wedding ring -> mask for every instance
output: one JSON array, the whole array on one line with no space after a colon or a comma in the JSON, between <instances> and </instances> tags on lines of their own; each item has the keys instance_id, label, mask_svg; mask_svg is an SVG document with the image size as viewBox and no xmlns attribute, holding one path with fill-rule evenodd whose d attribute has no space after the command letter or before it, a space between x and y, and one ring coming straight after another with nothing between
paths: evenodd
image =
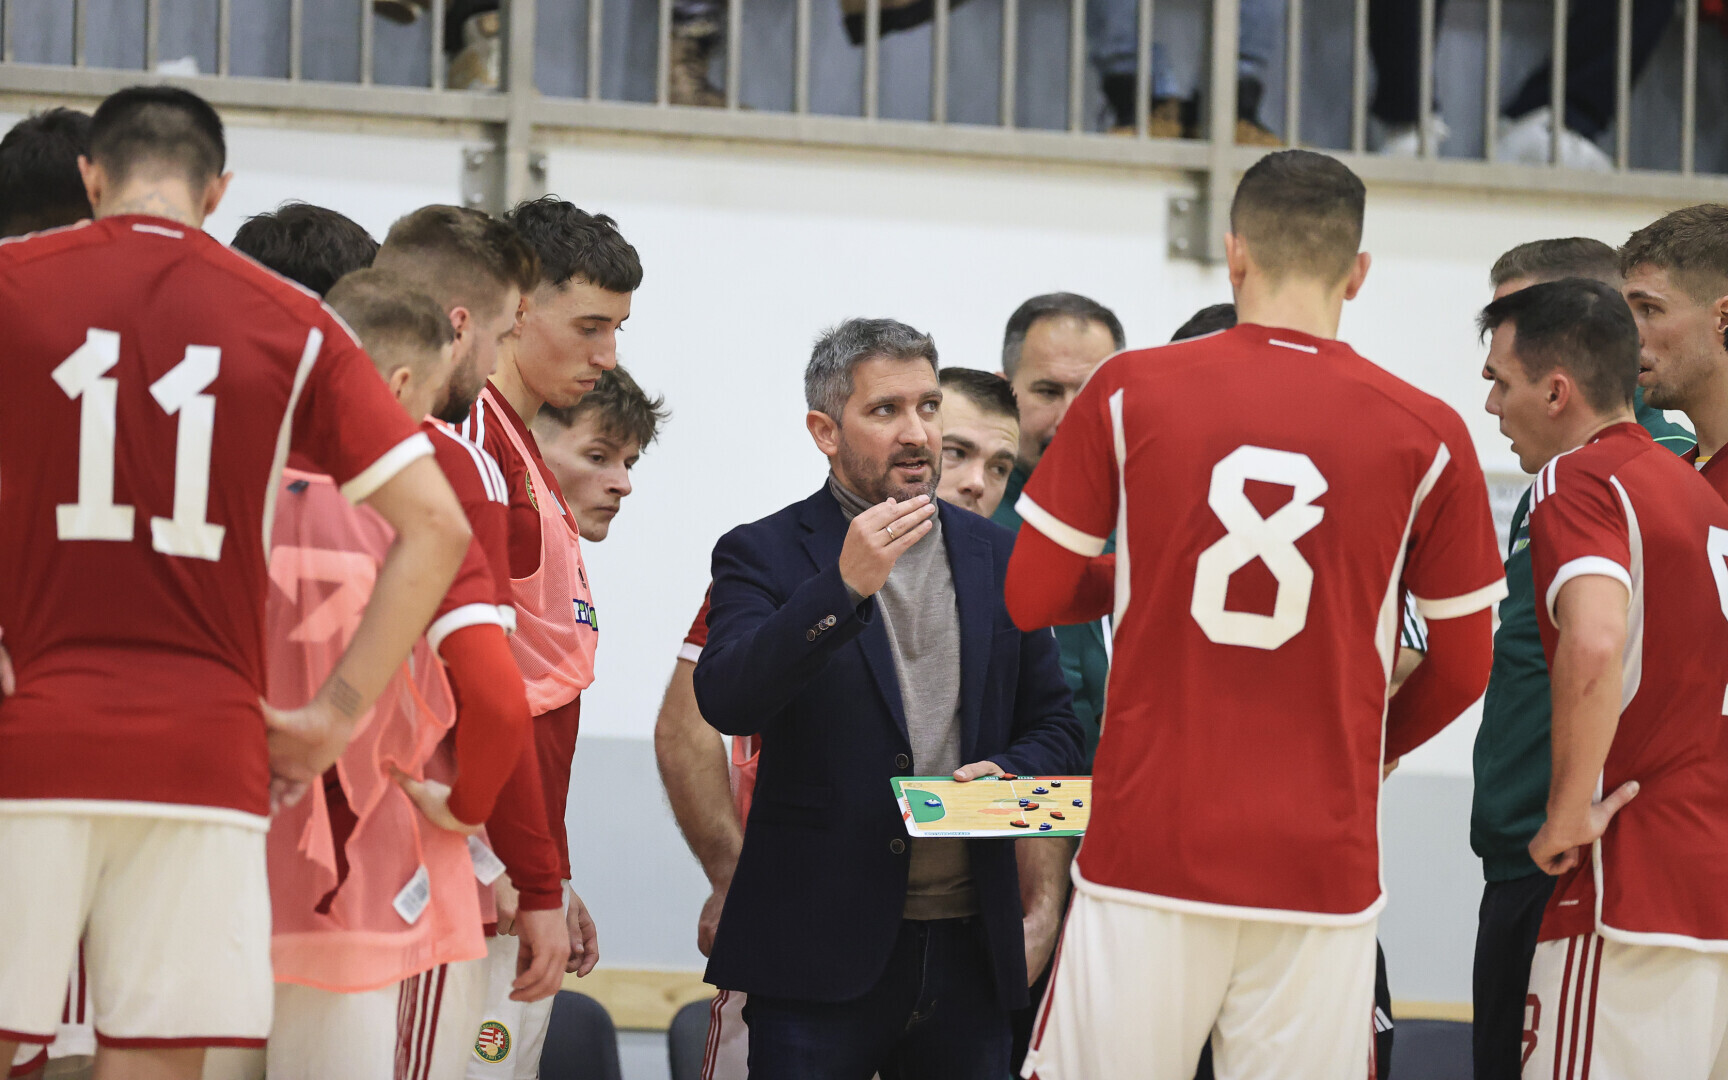
<instances>
[{"instance_id":1,"label":"wedding ring","mask_svg":"<svg viewBox=\"0 0 1728 1080\"><path fill-rule=\"evenodd\" d=\"M892 540L897 540L897 536L892 529L891 524L883 528L888 533Z\"/></svg>"}]
</instances>

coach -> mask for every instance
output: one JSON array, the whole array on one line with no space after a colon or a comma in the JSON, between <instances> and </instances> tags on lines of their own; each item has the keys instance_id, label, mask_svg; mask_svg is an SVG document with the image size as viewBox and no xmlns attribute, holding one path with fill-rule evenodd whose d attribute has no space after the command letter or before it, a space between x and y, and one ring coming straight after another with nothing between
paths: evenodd
<instances>
[{"instance_id":1,"label":"coach","mask_svg":"<svg viewBox=\"0 0 1728 1080\"><path fill-rule=\"evenodd\" d=\"M710 983L749 993L750 1073L754 1080L866 1080L874 1072L906 1077L999 1080L1010 1072L1008 1011L1025 1003L1027 982L1015 857L1011 841L909 839L888 785L895 775L1062 774L1080 763L1081 736L1050 632L1020 633L1004 609L1003 581L1014 535L979 516L933 500L941 463L940 388L933 340L896 321L854 319L821 336L806 371L807 427L832 466L829 481L812 496L722 537L714 552L709 640L694 675L697 700L707 721L729 735L764 735L753 805L707 971Z\"/></svg>"}]
</instances>

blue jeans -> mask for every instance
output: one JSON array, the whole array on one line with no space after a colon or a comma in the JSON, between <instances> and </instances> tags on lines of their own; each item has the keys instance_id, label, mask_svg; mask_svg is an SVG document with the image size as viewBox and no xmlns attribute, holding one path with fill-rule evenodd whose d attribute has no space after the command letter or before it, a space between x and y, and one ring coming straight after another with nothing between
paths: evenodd
<instances>
[{"instance_id":1,"label":"blue jeans","mask_svg":"<svg viewBox=\"0 0 1728 1080\"><path fill-rule=\"evenodd\" d=\"M1089 56L1101 76L1133 75L1136 66L1138 33L1138 0L1089 0L1086 13ZM1284 24L1284 0L1241 0L1240 10L1238 75L1244 78L1254 78L1264 82L1269 63L1278 48ZM1155 42L1153 50L1153 95L1160 98L1181 96L1181 91L1163 58L1161 49Z\"/></svg>"},{"instance_id":2,"label":"blue jeans","mask_svg":"<svg viewBox=\"0 0 1728 1080\"><path fill-rule=\"evenodd\" d=\"M998 1001L990 956L981 922L975 918L903 922L887 965L876 985L861 998L841 1003L817 1003L750 994L743 1013L749 1029L749 1074L752 1080L867 1080L878 1071L884 1080L1006 1080L1010 1074L1010 1016Z\"/></svg>"}]
</instances>

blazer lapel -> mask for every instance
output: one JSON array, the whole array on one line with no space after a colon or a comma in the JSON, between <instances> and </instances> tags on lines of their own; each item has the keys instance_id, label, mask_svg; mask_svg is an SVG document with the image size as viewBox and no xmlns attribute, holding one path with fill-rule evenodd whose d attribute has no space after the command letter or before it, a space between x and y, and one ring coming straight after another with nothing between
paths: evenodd
<instances>
[{"instance_id":1,"label":"blazer lapel","mask_svg":"<svg viewBox=\"0 0 1728 1080\"><path fill-rule=\"evenodd\" d=\"M987 539L966 526L962 516L970 512L942 505L943 529L955 591L961 638L961 673L960 704L962 765L977 760L982 697L998 591L994 586L994 552Z\"/></svg>"},{"instance_id":2,"label":"blazer lapel","mask_svg":"<svg viewBox=\"0 0 1728 1080\"><path fill-rule=\"evenodd\" d=\"M840 557L849 523L837 502L825 487L807 502L802 522L805 529L804 546L818 570L834 565ZM879 616L868 625L856 640L863 654L865 662L901 735L909 741L908 729L894 662L883 619Z\"/></svg>"}]
</instances>

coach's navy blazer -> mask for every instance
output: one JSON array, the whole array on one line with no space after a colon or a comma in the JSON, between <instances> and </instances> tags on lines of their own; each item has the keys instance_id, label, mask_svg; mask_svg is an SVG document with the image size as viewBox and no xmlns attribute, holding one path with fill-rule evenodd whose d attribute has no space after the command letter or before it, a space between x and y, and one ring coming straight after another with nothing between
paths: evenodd
<instances>
[{"instance_id":1,"label":"coach's navy blazer","mask_svg":"<svg viewBox=\"0 0 1728 1080\"><path fill-rule=\"evenodd\" d=\"M731 735L762 734L759 770L742 853L727 896L706 979L721 988L809 1001L840 1002L864 995L882 975L899 928L906 892L909 842L888 778L912 773L913 764L892 652L873 597L854 608L837 566L849 522L826 486L811 497L725 535L714 549L709 636L694 675L697 702L710 725ZM1004 608L1003 587L1014 534L973 513L942 503L939 508L954 583L961 633L961 764L990 760L1012 773L1061 776L1082 766L1082 739L1051 631L1021 633ZM1013 840L969 841L970 861L1001 1004L1011 1009L1027 1002L1022 917Z\"/></svg>"}]
</instances>

